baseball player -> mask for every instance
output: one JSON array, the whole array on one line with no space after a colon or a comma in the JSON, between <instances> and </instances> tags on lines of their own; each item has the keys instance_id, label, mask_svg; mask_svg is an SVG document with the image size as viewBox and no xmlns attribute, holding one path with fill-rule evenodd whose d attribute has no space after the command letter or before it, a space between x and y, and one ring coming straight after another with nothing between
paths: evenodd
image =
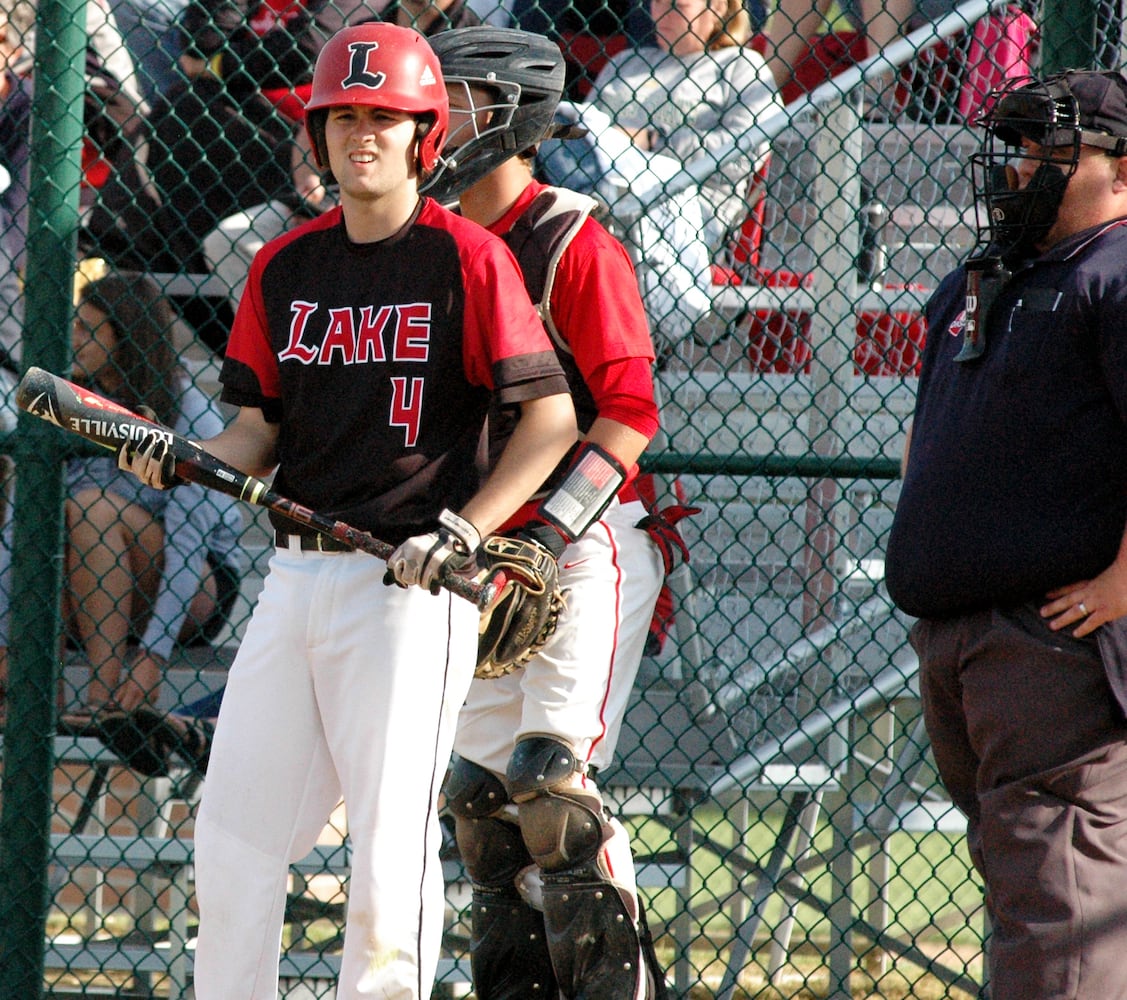
<instances>
[{"instance_id":1,"label":"baseball player","mask_svg":"<svg viewBox=\"0 0 1127 1000\"><path fill-rule=\"evenodd\" d=\"M438 59L418 32L387 23L365 23L334 34L318 56L306 124L318 161L339 183L340 206L267 244L255 257L232 331L221 375L224 400L240 408L228 430L204 443L217 457L259 476L275 473L277 488L297 501L399 544L386 564L278 519L276 553L225 689L195 833L200 931L194 970L197 1000L275 1000L288 865L308 853L343 793L353 856L338 998L429 998L440 948L444 903L437 801L452 747L455 719L475 669L478 615L472 604L437 588L445 568L461 566L548 476L576 439L575 415L562 371L523 285L515 259L500 239L419 194L418 183L434 166L448 128L448 102ZM490 400L521 414L516 433L489 472L485 430ZM146 441L120 459L148 481L168 482L159 448Z\"/></svg>"},{"instance_id":2,"label":"baseball player","mask_svg":"<svg viewBox=\"0 0 1127 1000\"><path fill-rule=\"evenodd\" d=\"M478 1000L527 1000L536 997L635 1000L664 994L664 977L653 964L636 888L628 833L605 807L595 777L612 756L663 578L662 552L642 526L647 513L633 487L638 458L659 426L652 381L653 348L633 266L624 247L591 217L594 199L532 180L536 143L550 131L566 74L559 47L543 36L513 29L474 27L443 32L430 40L442 63L451 103L451 136L429 193L443 202L460 195L461 213L504 238L514 250L570 383L584 440L535 501L510 522L555 549L567 602L555 635L524 668L499 679L475 679L460 716L446 795L462 857L473 884L471 963ZM495 444L513 429L503 418L494 430Z\"/></svg>"}]
</instances>

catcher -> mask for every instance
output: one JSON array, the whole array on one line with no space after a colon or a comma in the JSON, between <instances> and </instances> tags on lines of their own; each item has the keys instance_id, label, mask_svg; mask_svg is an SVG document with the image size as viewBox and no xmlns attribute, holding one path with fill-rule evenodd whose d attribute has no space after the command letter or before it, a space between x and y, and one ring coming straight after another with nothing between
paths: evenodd
<instances>
[{"instance_id":1,"label":"catcher","mask_svg":"<svg viewBox=\"0 0 1127 1000\"><path fill-rule=\"evenodd\" d=\"M565 605L543 649L525 650L524 637L555 616L535 587L516 589L502 613L516 609L526 617L514 634L507 616L484 617L478 672L459 718L454 757L444 790L463 860L473 883L471 971L478 1000L528 1000L533 997L634 1000L665 995L664 977L654 961L637 892L628 834L603 803L595 776L611 759L666 567L671 568L681 543L668 519L648 516L633 486L638 459L659 426L652 381L653 347L633 267L624 247L591 217L594 200L532 180L536 144L550 132L566 76L560 48L540 34L482 26L443 31L430 41L440 59L451 103L451 132L440 168L426 192L443 203L459 198L462 214L503 238L514 252L568 378L584 440L534 500L506 524L502 553L483 551L487 564L525 555L510 539L533 538L557 557ZM491 431L494 450L503 444L513 425L495 412ZM514 652L523 669L486 679L513 666Z\"/></svg>"}]
</instances>

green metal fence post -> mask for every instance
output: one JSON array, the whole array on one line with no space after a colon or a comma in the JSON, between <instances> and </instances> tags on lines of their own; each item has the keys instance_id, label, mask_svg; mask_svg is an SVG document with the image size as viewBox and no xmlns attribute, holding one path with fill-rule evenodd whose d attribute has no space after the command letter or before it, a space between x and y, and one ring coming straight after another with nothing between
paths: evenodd
<instances>
[{"instance_id":1,"label":"green metal fence post","mask_svg":"<svg viewBox=\"0 0 1127 1000\"><path fill-rule=\"evenodd\" d=\"M1042 46L1041 65L1044 72L1051 73L1074 68L1096 68L1095 63L1097 46L1098 6L1097 0L1045 0L1042 15Z\"/></svg>"},{"instance_id":2,"label":"green metal fence post","mask_svg":"<svg viewBox=\"0 0 1127 1000\"><path fill-rule=\"evenodd\" d=\"M52 792L62 538L62 438L48 425L21 414L13 451L18 475L14 509L13 585L7 730L5 734L3 802L0 814L0 1000L29 1000L43 996ZM32 124L23 363L58 371L67 369L72 311L71 294L76 255L86 33L84 0L42 0L38 13Z\"/></svg>"}]
</instances>

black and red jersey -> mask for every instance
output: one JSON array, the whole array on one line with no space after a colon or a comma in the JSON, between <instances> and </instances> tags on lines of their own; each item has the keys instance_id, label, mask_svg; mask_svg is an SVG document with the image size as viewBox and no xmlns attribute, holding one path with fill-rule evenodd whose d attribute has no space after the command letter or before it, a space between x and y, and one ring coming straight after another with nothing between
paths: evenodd
<instances>
[{"instance_id":1,"label":"black and red jersey","mask_svg":"<svg viewBox=\"0 0 1127 1000\"><path fill-rule=\"evenodd\" d=\"M256 255L232 330L221 375L224 402L262 409L267 420L279 423L277 490L298 502L369 531L392 543L431 527L442 508L459 509L475 494L489 468L484 433L491 395L506 405L567 391L565 376L528 295L515 259L502 240L425 198L415 216L396 236L373 244L354 244L347 236L339 208L269 243Z\"/></svg>"}]
</instances>

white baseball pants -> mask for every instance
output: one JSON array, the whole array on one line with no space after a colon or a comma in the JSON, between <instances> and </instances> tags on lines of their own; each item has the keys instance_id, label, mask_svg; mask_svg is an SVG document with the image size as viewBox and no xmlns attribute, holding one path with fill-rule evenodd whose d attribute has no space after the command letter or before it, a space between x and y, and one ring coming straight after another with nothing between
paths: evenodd
<instances>
[{"instance_id":1,"label":"white baseball pants","mask_svg":"<svg viewBox=\"0 0 1127 1000\"><path fill-rule=\"evenodd\" d=\"M438 962L444 910L437 797L450 757L456 715L471 681L476 655L478 613L471 603L456 597L384 586L385 563L363 553L324 553L277 550L225 690L195 835L200 928L195 967L196 1000L275 1000L289 864L307 855L343 794L351 843L351 876L338 999L427 1000Z\"/></svg>"}]
</instances>

